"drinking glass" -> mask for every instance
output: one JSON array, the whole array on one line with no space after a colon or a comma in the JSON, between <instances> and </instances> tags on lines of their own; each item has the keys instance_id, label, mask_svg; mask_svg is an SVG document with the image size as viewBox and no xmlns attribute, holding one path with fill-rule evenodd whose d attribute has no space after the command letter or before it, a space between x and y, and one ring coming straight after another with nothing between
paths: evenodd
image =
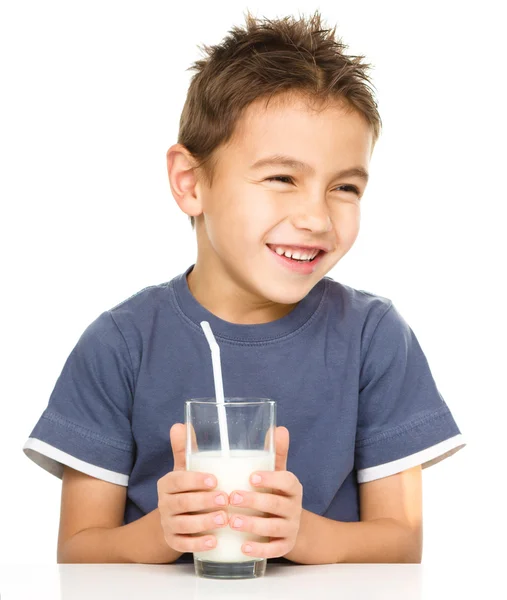
<instances>
[{"instance_id":1,"label":"drinking glass","mask_svg":"<svg viewBox=\"0 0 507 600\"><path fill-rule=\"evenodd\" d=\"M229 495L235 490L270 492L267 488L253 488L248 480L254 471L273 471L275 466L275 453L274 432L276 424L276 401L265 398L241 398L225 397L223 405L217 404L214 398L198 398L185 401L185 423L187 428L186 459L187 470L213 474L217 480L217 489ZM216 536L217 544L213 549L193 553L196 576L212 578L251 578L264 576L266 567L266 559L250 557L241 551L241 546L248 541L266 541L270 539L246 532L237 531L228 526L207 531ZM229 452L223 453L220 436L219 410L225 412L229 443ZM238 514L265 516L265 514L255 510L228 505L226 509L229 517Z\"/></svg>"}]
</instances>

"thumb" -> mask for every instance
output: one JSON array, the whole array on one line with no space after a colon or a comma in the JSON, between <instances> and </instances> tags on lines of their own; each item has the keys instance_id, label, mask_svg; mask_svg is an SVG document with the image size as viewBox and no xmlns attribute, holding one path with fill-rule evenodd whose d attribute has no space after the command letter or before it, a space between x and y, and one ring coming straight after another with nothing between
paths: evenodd
<instances>
[{"instance_id":1,"label":"thumb","mask_svg":"<svg viewBox=\"0 0 507 600\"><path fill-rule=\"evenodd\" d=\"M175 423L170 430L170 439L174 460L174 471L186 469L186 426L181 423Z\"/></svg>"},{"instance_id":2,"label":"thumb","mask_svg":"<svg viewBox=\"0 0 507 600\"><path fill-rule=\"evenodd\" d=\"M290 438L288 429L285 427L277 427L275 431L275 446L276 450L275 467L275 471L286 470L287 466L287 460L289 445Z\"/></svg>"}]
</instances>

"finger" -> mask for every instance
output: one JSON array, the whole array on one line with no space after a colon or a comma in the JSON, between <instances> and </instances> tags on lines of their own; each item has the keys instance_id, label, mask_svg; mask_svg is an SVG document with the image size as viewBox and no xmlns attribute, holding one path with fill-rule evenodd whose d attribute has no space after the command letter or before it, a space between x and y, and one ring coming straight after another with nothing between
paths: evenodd
<instances>
[{"instance_id":1,"label":"finger","mask_svg":"<svg viewBox=\"0 0 507 600\"><path fill-rule=\"evenodd\" d=\"M171 535L167 544L178 552L198 552L205 551L215 548L217 541L214 535L193 536L189 535Z\"/></svg>"},{"instance_id":2,"label":"finger","mask_svg":"<svg viewBox=\"0 0 507 600\"><path fill-rule=\"evenodd\" d=\"M275 433L275 445L276 449L275 468L275 472L280 470L285 471L287 468L287 460L290 438L288 429L285 427L277 427Z\"/></svg>"},{"instance_id":3,"label":"finger","mask_svg":"<svg viewBox=\"0 0 507 600\"><path fill-rule=\"evenodd\" d=\"M190 431L191 439L191 452L193 453L198 451L198 447L195 429L192 423L191 422L187 422L186 424L187 428L187 435L189 430Z\"/></svg>"},{"instance_id":4,"label":"finger","mask_svg":"<svg viewBox=\"0 0 507 600\"><path fill-rule=\"evenodd\" d=\"M251 485L257 488L268 488L284 494L288 496L297 496L302 494L302 486L297 477L292 472L286 471L259 471L252 473L250 480Z\"/></svg>"},{"instance_id":5,"label":"finger","mask_svg":"<svg viewBox=\"0 0 507 600\"><path fill-rule=\"evenodd\" d=\"M262 512L282 517L289 518L294 514L294 504L293 499L285 496L275 494L254 492L236 491L230 495L230 504L233 506L249 508Z\"/></svg>"},{"instance_id":6,"label":"finger","mask_svg":"<svg viewBox=\"0 0 507 600\"><path fill-rule=\"evenodd\" d=\"M189 492L185 493L168 494L166 504L171 514L174 515L211 510L215 509L218 510L220 506L225 507L228 503L228 496L222 492Z\"/></svg>"},{"instance_id":7,"label":"finger","mask_svg":"<svg viewBox=\"0 0 507 600\"><path fill-rule=\"evenodd\" d=\"M241 548L243 553L250 556L261 558L273 558L283 556L288 553L287 546L287 542L283 539L274 539L267 543L248 541Z\"/></svg>"},{"instance_id":8,"label":"finger","mask_svg":"<svg viewBox=\"0 0 507 600\"><path fill-rule=\"evenodd\" d=\"M275 436L276 426L270 426L266 432L264 443L264 450L267 451L272 452L274 447L275 447Z\"/></svg>"},{"instance_id":9,"label":"finger","mask_svg":"<svg viewBox=\"0 0 507 600\"><path fill-rule=\"evenodd\" d=\"M201 533L206 531L225 527L228 523L228 515L223 511L193 515L178 515L173 517L167 522L166 527L172 534L188 534Z\"/></svg>"},{"instance_id":10,"label":"finger","mask_svg":"<svg viewBox=\"0 0 507 600\"><path fill-rule=\"evenodd\" d=\"M212 474L190 471L173 471L168 473L157 481L157 488L159 495L166 494L176 494L186 492L201 491L205 490L209 491L217 486L217 482L216 477Z\"/></svg>"},{"instance_id":11,"label":"finger","mask_svg":"<svg viewBox=\"0 0 507 600\"><path fill-rule=\"evenodd\" d=\"M240 531L252 533L261 536L273 538L286 538L292 533L293 525L289 520L277 517L260 517L240 514L232 515L229 521L230 528Z\"/></svg>"},{"instance_id":12,"label":"finger","mask_svg":"<svg viewBox=\"0 0 507 600\"><path fill-rule=\"evenodd\" d=\"M181 423L175 423L170 430L170 439L174 461L174 466L173 470L175 471L186 470L186 426Z\"/></svg>"}]
</instances>

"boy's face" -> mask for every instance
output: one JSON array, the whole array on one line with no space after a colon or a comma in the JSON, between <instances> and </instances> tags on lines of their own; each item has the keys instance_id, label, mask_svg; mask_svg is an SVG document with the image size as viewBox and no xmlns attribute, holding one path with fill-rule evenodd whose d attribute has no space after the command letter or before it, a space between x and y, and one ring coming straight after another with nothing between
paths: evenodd
<instances>
[{"instance_id":1,"label":"boy's face","mask_svg":"<svg viewBox=\"0 0 507 600\"><path fill-rule=\"evenodd\" d=\"M231 141L217 150L217 164L211 189L198 181L193 189L194 207L198 204L196 223L198 258L190 278L206 280L216 302L221 289L226 303L236 298L252 315L255 307L273 308L274 316L286 313L280 305L294 305L304 297L350 249L358 235L360 222L360 200L367 182L356 174L339 176L340 171L357 168L367 171L372 150L372 135L370 127L361 115L348 111L333 102L320 112L310 110L302 99L280 104L274 99L265 109L264 100L251 103L238 123ZM304 274L295 270L273 251L278 246L286 247L301 246L320 246L327 249ZM274 155L291 157L309 166L273 164L255 167L255 163ZM181 200L180 206L185 211L185 204ZM201 303L204 298L201 285Z\"/></svg>"}]
</instances>

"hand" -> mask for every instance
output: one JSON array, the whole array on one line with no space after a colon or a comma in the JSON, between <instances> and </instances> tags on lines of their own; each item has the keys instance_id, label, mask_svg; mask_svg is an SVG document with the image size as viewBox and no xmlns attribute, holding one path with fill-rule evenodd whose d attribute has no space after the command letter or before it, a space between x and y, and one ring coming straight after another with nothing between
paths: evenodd
<instances>
[{"instance_id":1,"label":"hand","mask_svg":"<svg viewBox=\"0 0 507 600\"><path fill-rule=\"evenodd\" d=\"M275 471L269 472L256 472L249 478L254 487L272 488L273 493L261 492L237 491L229 495L229 505L254 509L274 516L264 517L243 515L231 516L229 526L235 530L249 532L274 539L266 543L249 541L242 546L243 553L249 556L263 558L270 558L283 556L291 551L295 544L299 529L302 510L302 500L303 490L302 485L294 474L286 470L287 458L289 443L289 431L284 427L277 427L275 433L276 454ZM238 497L242 501L238 503L234 502ZM236 526L239 517L241 524Z\"/></svg>"},{"instance_id":2,"label":"hand","mask_svg":"<svg viewBox=\"0 0 507 600\"><path fill-rule=\"evenodd\" d=\"M228 522L228 516L225 510L218 510L221 505L224 509L228 503L228 495L215 489L217 482L215 475L205 473L186 471L185 451L186 435L186 426L179 423L173 425L170 431L170 437L174 460L174 470L161 478L157 481L158 504L163 532L166 543L177 552L196 552L209 550L216 546L216 535L194 535L202 532L227 526ZM198 511L209 511L203 514L187 514Z\"/></svg>"}]
</instances>

